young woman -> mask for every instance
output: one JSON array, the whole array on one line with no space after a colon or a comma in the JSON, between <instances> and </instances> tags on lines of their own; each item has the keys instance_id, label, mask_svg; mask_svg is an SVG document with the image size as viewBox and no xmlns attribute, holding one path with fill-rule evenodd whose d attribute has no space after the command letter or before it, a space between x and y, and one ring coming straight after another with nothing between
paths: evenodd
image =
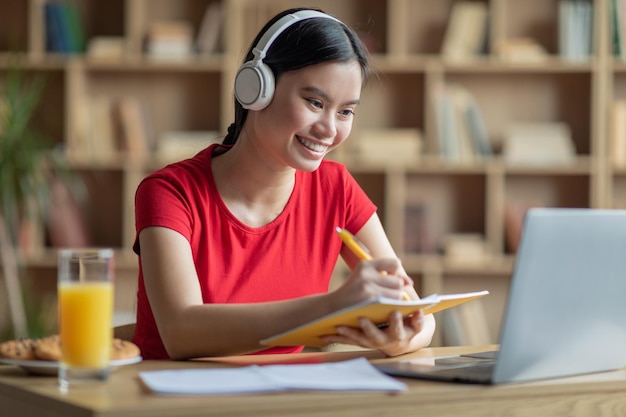
<instances>
[{"instance_id":1,"label":"young woman","mask_svg":"<svg viewBox=\"0 0 626 417\"><path fill-rule=\"evenodd\" d=\"M259 341L340 309L380 295L400 299L406 291L412 299L418 296L385 235L375 207L343 165L324 159L325 155L342 144L350 134L362 87L371 73L364 47L351 29L330 15L308 9L290 9L271 19L255 39L235 81L235 118L222 145L212 145L190 159L175 163L148 176L139 186L136 195L136 218L137 238L134 249L140 258L137 322L135 338L144 358L183 358L263 352L282 353L301 351L302 347L263 348ZM384 330L363 318L359 328L337 327L337 334L325 336L325 342L354 344L396 356L429 345L435 327L433 317L417 314L407 320L394 313ZM375 260L361 262L344 246L336 233L336 227L347 228L369 247ZM327 292L332 272L340 254L353 271L339 290Z\"/></svg>"}]
</instances>

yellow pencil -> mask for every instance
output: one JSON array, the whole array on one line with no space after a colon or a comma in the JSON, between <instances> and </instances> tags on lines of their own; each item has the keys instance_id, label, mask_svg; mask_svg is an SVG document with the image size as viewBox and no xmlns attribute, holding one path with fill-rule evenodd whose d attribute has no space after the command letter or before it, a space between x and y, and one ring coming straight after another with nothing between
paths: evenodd
<instances>
[{"instance_id":1,"label":"yellow pencil","mask_svg":"<svg viewBox=\"0 0 626 417\"><path fill-rule=\"evenodd\" d=\"M341 227L336 227L336 230L345 245L361 260L373 260L368 250L363 243L358 240L354 235L345 229L339 228ZM404 300L410 300L410 297L404 292L403 297ZM381 272L384 274L387 272L383 271Z\"/></svg>"}]
</instances>

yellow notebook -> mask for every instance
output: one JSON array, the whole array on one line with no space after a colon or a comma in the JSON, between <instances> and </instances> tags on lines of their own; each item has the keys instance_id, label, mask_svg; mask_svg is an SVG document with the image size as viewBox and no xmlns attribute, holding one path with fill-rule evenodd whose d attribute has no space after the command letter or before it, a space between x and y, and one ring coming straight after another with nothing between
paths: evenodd
<instances>
[{"instance_id":1,"label":"yellow notebook","mask_svg":"<svg viewBox=\"0 0 626 417\"><path fill-rule=\"evenodd\" d=\"M443 295L435 294L419 300L398 300L381 297L343 309L331 314L288 331L263 340L260 344L268 346L297 346L301 345L321 347L327 345L320 340L320 336L334 334L336 327L340 325L358 327L358 318L367 317L377 325L384 325L392 312L396 310L407 316L419 310L423 310L425 314L435 313L484 296L488 291Z\"/></svg>"}]
</instances>

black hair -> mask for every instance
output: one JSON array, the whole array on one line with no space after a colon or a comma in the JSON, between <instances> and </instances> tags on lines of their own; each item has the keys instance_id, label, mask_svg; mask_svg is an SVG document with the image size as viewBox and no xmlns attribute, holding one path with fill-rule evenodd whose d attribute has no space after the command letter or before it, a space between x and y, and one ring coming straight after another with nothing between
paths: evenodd
<instances>
[{"instance_id":1,"label":"black hair","mask_svg":"<svg viewBox=\"0 0 626 417\"><path fill-rule=\"evenodd\" d=\"M326 62L344 62L357 61L361 67L363 86L373 73L368 61L367 51L356 33L346 25L332 19L312 18L296 22L279 35L270 47L263 62L272 69L276 83L283 73ZM235 122L229 126L228 131L223 144L234 144L240 133L247 116L248 112L235 98ZM272 18L262 29L253 41L243 62L253 59L252 49L256 46L262 36L277 20L286 15L302 10L315 10L323 12L319 9L299 8L293 8L284 11Z\"/></svg>"}]
</instances>

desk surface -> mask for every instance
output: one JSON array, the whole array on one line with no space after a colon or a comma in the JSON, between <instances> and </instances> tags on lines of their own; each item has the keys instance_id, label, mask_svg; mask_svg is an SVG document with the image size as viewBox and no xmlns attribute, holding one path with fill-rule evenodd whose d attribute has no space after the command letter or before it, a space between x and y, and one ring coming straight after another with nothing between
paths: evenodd
<instances>
[{"instance_id":1,"label":"desk surface","mask_svg":"<svg viewBox=\"0 0 626 417\"><path fill-rule=\"evenodd\" d=\"M467 417L489 415L525 416L530 415L607 416L626 415L626 371L618 371L539 382L493 386L470 385L403 379L409 386L408 390L399 394L371 392L294 392L275 394L213 396L169 396L150 394L139 384L138 373L147 370L244 365L254 362L308 363L342 360L364 355L373 362L396 360L383 357L378 352L360 351L353 352L305 353L297 355L269 355L250 357L209 358L197 361L180 362L168 361L147 361L121 368L114 372L106 383L95 386L78 388L63 394L58 387L56 377L29 376L22 369L12 366L0 366L0 415L15 416L132 416L175 416L179 417L200 416L262 416L271 417L290 416L309 416L313 417L337 415L344 417L424 415L451 416L463 415ZM403 357L422 357L475 352L494 347L476 347L430 348Z\"/></svg>"}]
</instances>

